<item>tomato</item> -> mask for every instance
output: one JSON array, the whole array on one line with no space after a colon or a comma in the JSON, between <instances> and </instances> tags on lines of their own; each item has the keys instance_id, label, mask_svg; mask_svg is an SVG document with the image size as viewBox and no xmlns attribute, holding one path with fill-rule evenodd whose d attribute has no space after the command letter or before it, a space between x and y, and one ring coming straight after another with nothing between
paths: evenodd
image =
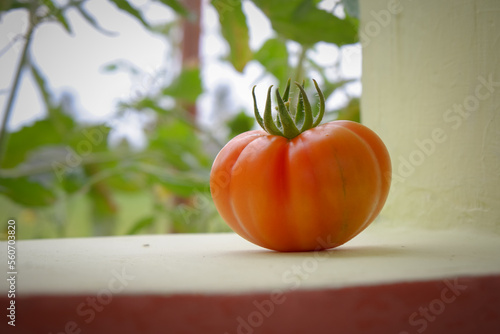
<instances>
[{"instance_id":1,"label":"tomato","mask_svg":"<svg viewBox=\"0 0 500 334\"><path fill-rule=\"evenodd\" d=\"M376 218L385 203L390 187L391 164L388 152L382 141L372 130L361 124L349 121L335 121L317 126L324 110L324 99L320 90L314 81L320 98L320 111L316 119L312 119L312 113L304 91L299 84L300 99L294 116L276 90L280 120L272 120L270 109L270 87L263 120L255 107L256 118L266 131L259 130L246 132L237 136L224 146L217 156L213 164L210 177L211 194L218 212L231 228L238 234L249 241L262 247L278 251L309 251L336 247L343 244L361 232ZM284 130L292 121L295 128ZM283 96L288 99L289 84Z\"/></svg>"}]
</instances>

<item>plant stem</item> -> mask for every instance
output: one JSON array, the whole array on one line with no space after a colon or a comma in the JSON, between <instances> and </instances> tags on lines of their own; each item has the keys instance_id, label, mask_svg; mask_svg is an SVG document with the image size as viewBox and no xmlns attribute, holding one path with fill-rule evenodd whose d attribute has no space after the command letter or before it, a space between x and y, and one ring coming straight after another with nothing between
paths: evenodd
<instances>
[{"instance_id":1,"label":"plant stem","mask_svg":"<svg viewBox=\"0 0 500 334\"><path fill-rule=\"evenodd\" d=\"M30 46L31 38L35 29L35 25L31 13L30 14L30 21L31 23L28 29L28 33L26 35L26 41L21 55L21 59L18 64L14 78L14 83L10 92L5 109L3 116L2 124L2 128L0 130L0 165L1 167L7 144L8 137L7 130L7 125L14 106L14 100L17 94L19 88L19 84L21 80L22 71L28 55L28 51Z\"/></svg>"},{"instance_id":2,"label":"plant stem","mask_svg":"<svg viewBox=\"0 0 500 334\"><path fill-rule=\"evenodd\" d=\"M26 37L26 41L22 53L21 58L17 67L14 79L13 86L10 92L4 113L1 127L0 132L0 167L2 164L3 160L6 148L7 148L8 133L7 132L7 126L13 109L15 97L16 97L18 90L23 68L26 62L27 57L30 44L34 30L36 26L34 19L34 12L30 10L30 23Z\"/></svg>"},{"instance_id":3,"label":"plant stem","mask_svg":"<svg viewBox=\"0 0 500 334\"><path fill-rule=\"evenodd\" d=\"M308 46L302 46L295 72L294 82L296 82L301 83L303 79L304 75L304 65L306 58L306 54L308 50ZM291 104L292 106L296 106L298 101L299 95L300 94L293 94L292 97Z\"/></svg>"},{"instance_id":4,"label":"plant stem","mask_svg":"<svg viewBox=\"0 0 500 334\"><path fill-rule=\"evenodd\" d=\"M191 0L189 1L183 1L183 5L185 5L189 11L196 18L193 20L184 19L182 24L183 36L181 47L182 53L182 67L185 68L199 67L200 59L200 54L199 50L201 31L200 29L202 0ZM189 116L193 119L196 119L197 114L196 105L195 103L188 103L184 106L187 111Z\"/></svg>"},{"instance_id":5,"label":"plant stem","mask_svg":"<svg viewBox=\"0 0 500 334\"><path fill-rule=\"evenodd\" d=\"M304 63L306 58L306 54L308 50L309 49L305 46L302 46L302 49L300 53L297 65L295 72L295 76L294 81L297 82L301 83L302 79L303 79Z\"/></svg>"}]
</instances>

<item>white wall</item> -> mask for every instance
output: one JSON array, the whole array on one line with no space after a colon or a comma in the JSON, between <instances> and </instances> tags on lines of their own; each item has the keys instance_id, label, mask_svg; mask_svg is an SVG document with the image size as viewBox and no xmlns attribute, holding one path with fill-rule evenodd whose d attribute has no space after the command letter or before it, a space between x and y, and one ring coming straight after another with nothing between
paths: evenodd
<instances>
[{"instance_id":1,"label":"white wall","mask_svg":"<svg viewBox=\"0 0 500 334\"><path fill-rule=\"evenodd\" d=\"M381 215L384 219L396 225L416 225L433 228L464 226L500 232L500 0L456 0L452 1L420 0L360 0L361 20L360 31L363 49L363 67L362 122L376 131L388 146L393 162L393 185L386 205Z\"/></svg>"}]
</instances>

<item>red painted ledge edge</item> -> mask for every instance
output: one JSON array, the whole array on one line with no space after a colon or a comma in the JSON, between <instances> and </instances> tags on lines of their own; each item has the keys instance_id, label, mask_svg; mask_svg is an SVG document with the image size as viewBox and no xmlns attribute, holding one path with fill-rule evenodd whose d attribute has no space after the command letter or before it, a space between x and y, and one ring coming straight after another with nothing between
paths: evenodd
<instances>
[{"instance_id":1,"label":"red painted ledge edge","mask_svg":"<svg viewBox=\"0 0 500 334\"><path fill-rule=\"evenodd\" d=\"M408 334L413 333L493 334L500 333L500 275L491 276L451 278L421 282L412 282L332 289L286 291L282 293L212 294L138 295L112 295L105 291L92 295L45 295L17 296L16 301L16 327L8 326L5 316L0 327L3 333L94 333L192 333L249 334L294 333L380 333ZM1 297L2 305L7 305L9 301L6 297Z\"/></svg>"}]
</instances>

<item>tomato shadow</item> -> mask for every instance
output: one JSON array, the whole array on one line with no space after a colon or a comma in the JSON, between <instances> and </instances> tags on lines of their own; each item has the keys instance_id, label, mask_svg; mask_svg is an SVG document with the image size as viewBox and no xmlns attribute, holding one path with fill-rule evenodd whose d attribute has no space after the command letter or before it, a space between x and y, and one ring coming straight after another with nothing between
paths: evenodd
<instances>
[{"instance_id":1,"label":"tomato shadow","mask_svg":"<svg viewBox=\"0 0 500 334\"><path fill-rule=\"evenodd\" d=\"M276 259L306 258L315 257L324 259L359 258L393 257L405 256L410 253L415 253L416 250L400 245L391 246L383 245L351 246L343 246L327 250L296 252L280 252L266 249L244 250L233 251L227 256L244 257L257 260L261 259L278 258Z\"/></svg>"},{"instance_id":2,"label":"tomato shadow","mask_svg":"<svg viewBox=\"0 0 500 334\"><path fill-rule=\"evenodd\" d=\"M398 246L374 245L367 246L341 246L337 248L321 251L333 258L356 258L379 257L400 256L404 256L410 252L415 251L409 249L404 246L396 245Z\"/></svg>"}]
</instances>

